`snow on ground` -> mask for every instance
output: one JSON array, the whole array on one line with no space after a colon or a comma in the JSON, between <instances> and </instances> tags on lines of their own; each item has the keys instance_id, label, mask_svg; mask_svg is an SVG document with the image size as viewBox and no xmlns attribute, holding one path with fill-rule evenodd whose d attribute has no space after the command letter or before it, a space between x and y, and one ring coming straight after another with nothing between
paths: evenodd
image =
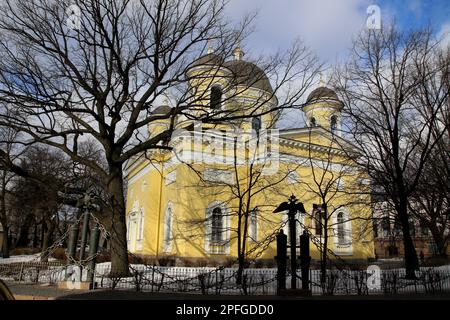
<instances>
[{"instance_id":1,"label":"snow on ground","mask_svg":"<svg viewBox=\"0 0 450 320\"><path fill-rule=\"evenodd\" d=\"M0 256L0 264L16 263L25 262L40 262L40 253L35 253L37 254L27 255L19 255L11 256L8 258L1 258ZM56 259L49 257L49 261L55 261Z\"/></svg>"}]
</instances>

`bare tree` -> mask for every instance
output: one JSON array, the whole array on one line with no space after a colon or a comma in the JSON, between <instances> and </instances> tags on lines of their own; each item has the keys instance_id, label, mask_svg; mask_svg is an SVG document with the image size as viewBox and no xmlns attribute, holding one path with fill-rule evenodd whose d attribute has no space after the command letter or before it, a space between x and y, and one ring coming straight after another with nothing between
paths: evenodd
<instances>
[{"instance_id":1,"label":"bare tree","mask_svg":"<svg viewBox=\"0 0 450 320\"><path fill-rule=\"evenodd\" d=\"M371 228L371 212L367 210L370 200L369 189L365 169L361 167L350 158L344 150L350 148L349 143L336 134L329 131L328 139L329 143L321 145L323 150L318 150L312 139L319 134L313 132L319 128L310 126L308 136L308 154L307 159L302 165L307 169L303 177L299 177L297 182L301 191L300 200L305 203L314 203L309 215L310 224L304 225L308 230L320 254L321 282L324 286L327 278L327 269L330 264L329 260L331 253L334 263L341 265L343 261L337 261L341 249L345 251L352 246L353 242L368 238ZM329 245L331 239L337 239L334 244ZM329 249L333 245L335 249Z\"/></svg>"},{"instance_id":2,"label":"bare tree","mask_svg":"<svg viewBox=\"0 0 450 320\"><path fill-rule=\"evenodd\" d=\"M9 211L10 191L12 183L14 178L14 174L9 171L5 166L0 163L0 222L3 228L4 237L3 238L3 243L1 244L2 254L4 258L9 258L9 244L10 240L9 236L10 230ZM1 140L0 138L1 152L8 156L8 158L13 158L17 156L14 152L14 142L17 137L17 133L13 130L6 128L1 127L0 130Z\"/></svg>"},{"instance_id":3,"label":"bare tree","mask_svg":"<svg viewBox=\"0 0 450 320\"><path fill-rule=\"evenodd\" d=\"M414 270L418 268L418 260L409 229L409 219L408 204L412 195L415 191L423 173L426 161L448 128L448 122L439 127L434 126L443 107L448 101L448 88L445 84L448 79L448 60L444 63L436 63L440 48L440 42L434 39L430 30L422 30L407 32L400 32L393 26L378 30L365 31L355 40L350 61L336 74L335 85L345 104L344 113L348 118L346 131L359 151L353 158L360 165L366 167L374 184L393 204L402 229L405 252L405 264L408 277L414 277Z\"/></svg>"},{"instance_id":4,"label":"bare tree","mask_svg":"<svg viewBox=\"0 0 450 320\"><path fill-rule=\"evenodd\" d=\"M213 233L218 232L222 234L232 233L226 243L222 241L219 245L236 244L238 268L236 281L239 285L243 284L243 273L246 266L259 257L275 239L275 237L282 226L273 216L273 211L277 205L273 200L273 196L282 193L283 183L294 168L277 168L276 172L270 169L274 161L281 161L273 155L267 156L271 149L274 153L274 141L270 141L270 134L264 129L264 134L257 130L243 132L239 135L228 135L235 141L225 146L231 149L229 153L230 158L225 165L209 167L194 165L188 166L199 179L198 188L200 196L212 199L222 199L228 209L224 214L223 219L233 219L233 223L229 225L224 224L220 230L211 229L209 233L204 233L202 226L206 223L214 225L216 217L213 215L207 216L203 219L196 220L188 219L185 223L198 226L203 237L214 237ZM224 148L216 144L215 148ZM215 132L219 136L223 133Z\"/></svg>"},{"instance_id":5,"label":"bare tree","mask_svg":"<svg viewBox=\"0 0 450 320\"><path fill-rule=\"evenodd\" d=\"M246 16L239 25L231 24L223 14L227 3L221 0L174 0L140 1L87 0L83 1L69 1L33 0L6 0L1 7L0 22L0 50L2 57L0 64L0 98L4 103L3 110L13 108L19 111L19 116L10 117L4 111L0 116L0 125L11 127L25 135L26 143L43 143L64 151L72 160L89 167L102 177L108 198L97 215L111 232L111 273L121 275L128 274L128 266L122 165L129 159L151 149L169 149L164 142L169 140L177 116L183 115L186 120L199 119L215 123L240 119L249 115L235 110L213 110L204 104L209 93L198 95L195 88L212 86L211 76L187 72L193 67L192 62L204 55L210 41L214 41L215 50L227 58L247 35L253 15ZM274 76L276 86L272 95L262 97L251 109L253 115L270 112L261 108L265 99L272 99L283 85L301 77L308 82L308 74L296 66L306 58L300 48L295 46L288 53L267 59L264 68ZM87 137L93 139L101 148L106 168L80 155L78 145ZM155 106L164 95L177 101L171 111L163 115L151 113ZM170 120L168 128L152 135L147 135L148 124L164 119ZM284 92L288 98L285 105L295 103L299 97L299 91L289 86ZM251 86L246 77L231 70L231 81L244 86ZM69 7L72 11L70 17L66 13ZM202 86L192 86L197 80ZM227 97L232 100L236 93Z\"/></svg>"}]
</instances>

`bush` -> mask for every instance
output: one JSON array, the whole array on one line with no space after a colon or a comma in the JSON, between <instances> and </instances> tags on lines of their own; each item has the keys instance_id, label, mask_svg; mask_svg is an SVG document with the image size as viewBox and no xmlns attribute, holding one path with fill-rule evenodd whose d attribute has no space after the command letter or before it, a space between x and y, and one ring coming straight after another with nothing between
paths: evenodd
<instances>
[{"instance_id":1,"label":"bush","mask_svg":"<svg viewBox=\"0 0 450 320\"><path fill-rule=\"evenodd\" d=\"M10 256L19 255L32 255L41 252L41 249L39 248L29 248L26 247L22 248L15 248L10 251Z\"/></svg>"},{"instance_id":2,"label":"bush","mask_svg":"<svg viewBox=\"0 0 450 320\"><path fill-rule=\"evenodd\" d=\"M175 266L176 264L176 258L173 256L163 256L157 259L159 267L160 266Z\"/></svg>"},{"instance_id":3,"label":"bush","mask_svg":"<svg viewBox=\"0 0 450 320\"><path fill-rule=\"evenodd\" d=\"M66 259L66 252L65 248L56 248L51 254L50 256L55 259L59 261L65 261Z\"/></svg>"}]
</instances>

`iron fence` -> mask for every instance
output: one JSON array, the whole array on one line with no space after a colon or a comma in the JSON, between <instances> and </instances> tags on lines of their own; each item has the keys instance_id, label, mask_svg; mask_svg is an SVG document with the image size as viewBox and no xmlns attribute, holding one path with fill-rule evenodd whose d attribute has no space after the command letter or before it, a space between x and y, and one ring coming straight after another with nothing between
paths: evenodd
<instances>
[{"instance_id":1,"label":"iron fence","mask_svg":"<svg viewBox=\"0 0 450 320\"><path fill-rule=\"evenodd\" d=\"M237 273L237 268L207 268L171 267L137 264L130 265L130 274L126 277L114 277L110 275L110 263L101 263L96 265L94 276L95 287L105 289L130 290L166 293L174 293L179 292L196 294L249 295L275 295L277 291L277 270L273 268L245 269L243 275L241 284L236 285ZM361 295L384 294L415 294L422 293L437 294L450 291L450 266L433 268L422 268L416 272L416 278L412 280L406 278L404 269L381 270L377 281L373 284L373 276L365 270L327 270L325 281L321 281L321 270L310 270L310 287L313 295ZM55 284L61 281L72 281L74 266L67 265L59 262L21 262L17 263L0 264L0 279L28 283L40 283ZM88 268L81 268L78 273L79 278L74 280L87 281ZM297 278L297 287L301 288L301 277ZM285 281L289 289L290 274Z\"/></svg>"}]
</instances>

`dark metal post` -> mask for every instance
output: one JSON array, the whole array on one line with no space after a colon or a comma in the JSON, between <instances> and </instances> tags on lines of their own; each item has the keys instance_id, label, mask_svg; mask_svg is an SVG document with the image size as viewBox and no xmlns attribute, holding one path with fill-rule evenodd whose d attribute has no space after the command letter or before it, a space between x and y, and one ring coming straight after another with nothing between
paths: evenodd
<instances>
[{"instance_id":1,"label":"dark metal post","mask_svg":"<svg viewBox=\"0 0 450 320\"><path fill-rule=\"evenodd\" d=\"M72 261L72 259L75 259L76 252L78 239L79 232L79 228L78 224L74 224L76 225L73 225L71 230L70 233L68 251L68 255L69 261Z\"/></svg>"},{"instance_id":2,"label":"dark metal post","mask_svg":"<svg viewBox=\"0 0 450 320\"><path fill-rule=\"evenodd\" d=\"M291 264L291 289L296 289L296 281L297 277L296 272L297 267L296 242L296 216L297 212L306 213L303 203L299 202L293 194L287 201L280 204L274 211L274 213L281 212L288 212L289 231L290 237L290 242Z\"/></svg>"},{"instance_id":3,"label":"dark metal post","mask_svg":"<svg viewBox=\"0 0 450 320\"><path fill-rule=\"evenodd\" d=\"M309 273L311 257L310 256L310 250L309 235L308 233L305 229L300 237L300 257L301 263L302 285L302 289L309 290Z\"/></svg>"},{"instance_id":4,"label":"dark metal post","mask_svg":"<svg viewBox=\"0 0 450 320\"><path fill-rule=\"evenodd\" d=\"M86 211L84 214L82 231L81 238L80 251L79 258L80 262L84 259L85 253L85 249L87 241L87 238L89 227L90 214Z\"/></svg>"},{"instance_id":5,"label":"dark metal post","mask_svg":"<svg viewBox=\"0 0 450 320\"><path fill-rule=\"evenodd\" d=\"M100 231L97 225L91 230L91 235L89 252L89 256L91 259L89 262L88 279L88 283L89 281L92 285L92 289L94 289L94 277L96 261L96 257L95 256L98 250L98 247L100 235Z\"/></svg>"},{"instance_id":6,"label":"dark metal post","mask_svg":"<svg viewBox=\"0 0 450 320\"><path fill-rule=\"evenodd\" d=\"M296 223L295 216L296 212L292 206L289 210L288 216L289 220L290 239L291 271L291 289L296 289L296 282L297 276L296 272L297 268L297 263L296 248L297 250L296 241Z\"/></svg>"},{"instance_id":7,"label":"dark metal post","mask_svg":"<svg viewBox=\"0 0 450 320\"><path fill-rule=\"evenodd\" d=\"M277 243L277 255L275 258L277 262L277 281L278 283L277 288L278 292L281 289L286 289L286 274L287 246L287 237L281 229L279 233L276 237Z\"/></svg>"},{"instance_id":8,"label":"dark metal post","mask_svg":"<svg viewBox=\"0 0 450 320\"><path fill-rule=\"evenodd\" d=\"M71 228L69 236L68 250L67 255L67 259L68 263L72 263L75 259L76 252L78 239L79 231L79 229L78 224L73 224ZM66 281L68 278L67 269L66 271L66 276L65 274Z\"/></svg>"}]
</instances>

